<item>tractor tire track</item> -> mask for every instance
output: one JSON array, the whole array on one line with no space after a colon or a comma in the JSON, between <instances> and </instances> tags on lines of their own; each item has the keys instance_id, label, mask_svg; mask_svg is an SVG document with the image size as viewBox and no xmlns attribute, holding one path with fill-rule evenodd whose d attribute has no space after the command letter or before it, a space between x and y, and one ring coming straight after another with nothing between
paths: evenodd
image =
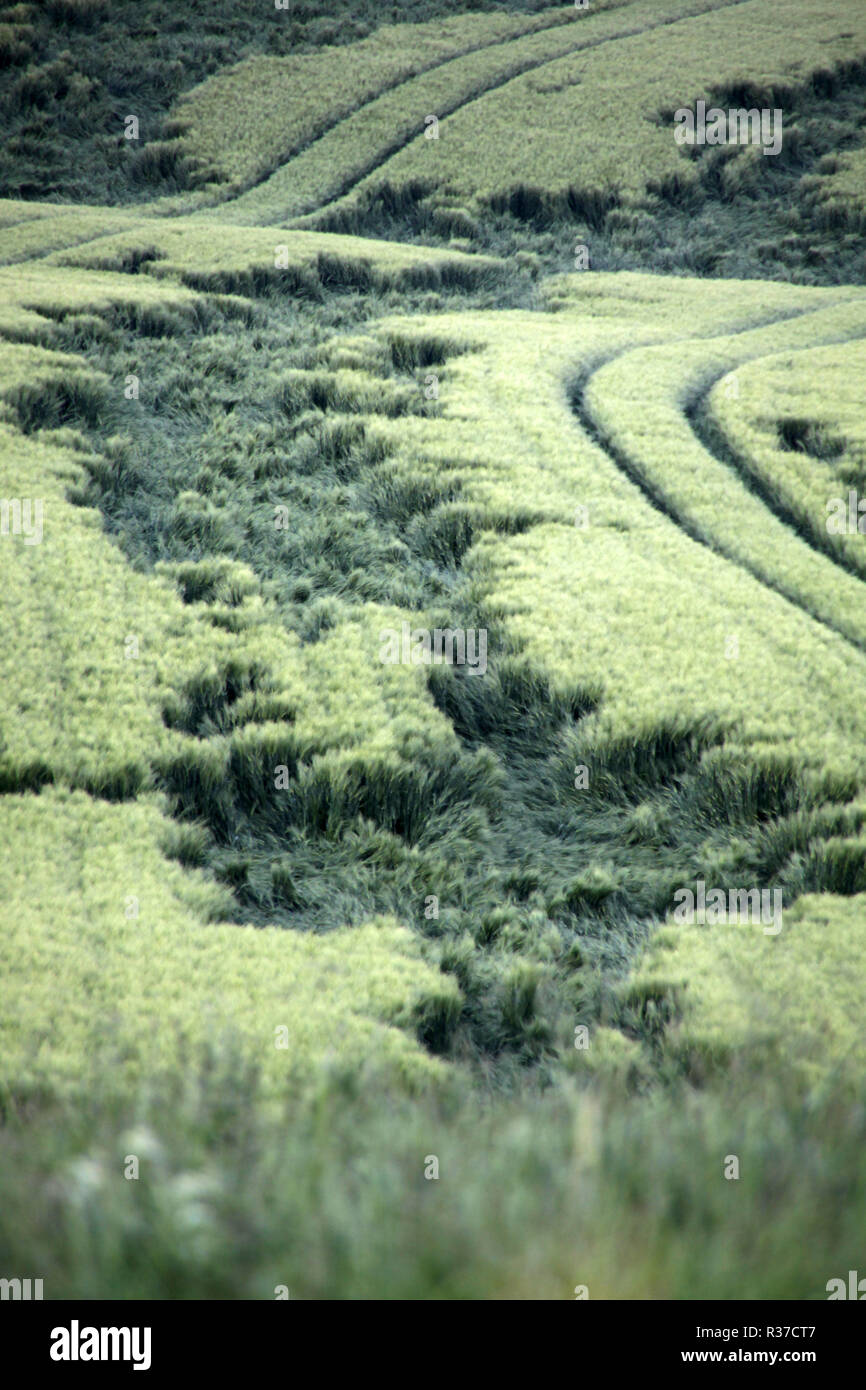
<instances>
[{"instance_id":1,"label":"tractor tire track","mask_svg":"<svg viewBox=\"0 0 866 1390\"><path fill-rule=\"evenodd\" d=\"M324 138L339 126L388 95L418 78L426 76L463 58L491 51L499 47L556 30L574 22L573 16L567 15L554 23L534 29L528 28L522 33L509 35L486 42L468 46L421 67L415 72L385 83L373 96L361 101L348 111L331 119L327 118L306 138L285 149L270 168L259 176L247 181L227 199L217 199L212 206L229 205L245 194L259 188L289 163Z\"/></svg>"},{"instance_id":2,"label":"tractor tire track","mask_svg":"<svg viewBox=\"0 0 866 1390\"><path fill-rule=\"evenodd\" d=\"M709 405L709 397L714 387L730 372L726 369L721 371L687 403L684 413L685 418L699 444L719 463L736 473L742 484L773 513L777 520L791 529L815 552L830 560L847 574L866 583L866 576L843 551L837 550L822 533L791 509L752 465L747 456L736 449L711 411ZM862 342L865 335L858 335L851 338L841 338L840 342ZM809 351L808 347L794 351Z\"/></svg>"},{"instance_id":3,"label":"tractor tire track","mask_svg":"<svg viewBox=\"0 0 866 1390\"><path fill-rule=\"evenodd\" d=\"M736 8L752 0L720 0L705 9L628 27L600 38L579 40L563 52L537 61L520 62L501 77L461 96L452 103L440 107L437 116L442 120L471 105L529 72L538 71L580 52L588 52L612 43L692 20L701 15ZM383 89L375 98L361 104L348 116L340 117L311 140L305 143L269 173L223 203L228 209L242 196L263 186L299 155L307 152L341 125L367 110L386 95L392 95L416 80L472 54L494 49L502 44L520 41L509 38L452 56L411 78L403 80ZM418 129L414 127L410 133L399 135L385 147L381 147L370 161L346 179L316 207L289 220L285 225L296 227L329 211L353 190L419 137Z\"/></svg>"},{"instance_id":4,"label":"tractor tire track","mask_svg":"<svg viewBox=\"0 0 866 1390\"><path fill-rule=\"evenodd\" d=\"M568 394L573 415L587 437L601 449L616 467L640 492L649 504L688 537L736 566L796 608L804 615L835 634L860 653L866 653L866 639L860 640L843 627L811 608L797 591L773 577L708 531L695 518L690 518L620 445L592 412L587 401L588 386L597 373L610 363L651 344L640 344L596 357L571 383ZM708 449L689 416L719 378L736 369L726 368L697 393L683 414L698 442L715 461L730 470L731 466L725 458ZM770 507L757 490L749 488L750 492L788 529L792 528L791 520ZM765 327L794 318L807 317L813 310L800 310L769 319ZM833 342L858 341L863 335L843 335L827 340ZM832 558L810 543L809 552L823 559ZM808 544L808 539L794 527L796 539ZM693 341L711 341L715 335ZM755 361L764 353L743 361ZM745 485L737 470L738 480ZM847 568L839 566L847 576Z\"/></svg>"}]
</instances>

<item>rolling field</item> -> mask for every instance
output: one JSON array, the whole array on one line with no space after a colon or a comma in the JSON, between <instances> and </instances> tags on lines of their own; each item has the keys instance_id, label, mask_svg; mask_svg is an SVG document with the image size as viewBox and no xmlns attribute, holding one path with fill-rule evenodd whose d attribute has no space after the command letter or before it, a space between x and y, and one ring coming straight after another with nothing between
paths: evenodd
<instances>
[{"instance_id":1,"label":"rolling field","mask_svg":"<svg viewBox=\"0 0 866 1390\"><path fill-rule=\"evenodd\" d=\"M418 5L401 24L300 6L290 34L238 7L221 31L190 2L189 33L151 5L161 64L187 54L190 76L155 77L140 148L122 150L127 98L103 6L67 2L46 16L23 4L0 15L14 146L0 168L0 797L0 1270L43 1270L47 1297L195 1298L392 1298L601 1298L824 1298L827 1279L860 1260L866 943L866 463L866 264L860 239L866 15L854 0L592 0L588 7ZM674 111L699 101L781 108L787 123L778 162L754 147L684 148L673 139ZM47 140L42 93L75 73L80 124L67 134L98 197L74 196L25 144ZM683 920L676 905L696 890L774 903L771 915ZM140 16L130 28L131 53L154 42ZM742 1183L721 1176L729 1154L741 1157ZM141 1181L123 1179L128 1154L141 1155Z\"/></svg>"},{"instance_id":2,"label":"rolling field","mask_svg":"<svg viewBox=\"0 0 866 1390\"><path fill-rule=\"evenodd\" d=\"M668 137L671 112L708 91L763 105L792 104L797 94L835 73L859 75L866 57L866 19L853 8L842 25L831 1L804 9L799 0L633 0L629 5L592 4L584 15L558 11L542 29L510 35L492 16L454 34L455 55L419 34L430 69L422 72L402 34L381 32L387 60L373 39L358 48L325 50L314 58L251 61L211 81L178 105L175 119L185 128L180 143L187 157L200 163L224 148L220 196L232 199L223 216L235 222L279 223L324 209L328 225L351 227L371 204L419 205L442 225L469 226L483 210L507 208L530 220L566 210L596 222L615 206L626 214L654 196L688 198L704 167ZM713 172L733 192L742 192L764 175L758 151L726 151ZM799 39L796 56L791 54L789 36L795 21ZM257 132L257 140L241 139L241 129ZM358 69L372 76L357 86ZM429 117L438 120L433 139ZM247 182L255 186L232 197Z\"/></svg>"}]
</instances>

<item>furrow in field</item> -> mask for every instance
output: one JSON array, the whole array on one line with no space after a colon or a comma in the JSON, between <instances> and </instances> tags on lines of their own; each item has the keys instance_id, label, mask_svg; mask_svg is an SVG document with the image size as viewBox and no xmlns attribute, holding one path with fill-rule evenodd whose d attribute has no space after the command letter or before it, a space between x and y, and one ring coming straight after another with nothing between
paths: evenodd
<instances>
[{"instance_id":1,"label":"furrow in field","mask_svg":"<svg viewBox=\"0 0 866 1390\"><path fill-rule=\"evenodd\" d=\"M349 221L380 195L399 190L437 191L442 201L479 211L486 206L507 206L513 197L544 214L586 211L590 218L618 203L644 199L648 190L695 183L698 165L684 157L673 140L671 121L662 114L728 83L759 82L769 60L777 73L766 100L775 103L808 86L813 71L842 62L866 42L866 30L859 31L854 43L839 34L839 18L823 4L811 15L808 39L798 64L790 62L790 0L780 0L781 12L766 0L737 0L732 4L646 14L643 24L587 38L586 44L494 80L492 73L480 91L467 90L457 101L453 86L425 108L449 120L438 141L425 141L419 118L401 139L398 122L391 120L382 132L391 152L366 159L367 173L359 162L338 191L326 193L324 182L290 164L284 186L287 194L297 191L297 179L304 174L308 199L318 194L319 215ZM615 61L598 62L594 51L614 41ZM763 40L762 67L755 57Z\"/></svg>"},{"instance_id":2,"label":"furrow in field","mask_svg":"<svg viewBox=\"0 0 866 1390\"><path fill-rule=\"evenodd\" d=\"M479 74L477 52L447 61L430 71L409 80L358 108L351 117L344 119L260 183L226 205L223 212L234 220L274 221L295 218L321 210L349 195L358 184L377 173L387 162L418 139L427 114L432 113L441 121L521 76L538 71L563 58L590 51L625 38L674 25L698 13L735 8L750 0L677 0L674 13L654 18L648 1L628 8L629 23L604 12L596 16L594 36L576 34L565 42L559 33L534 34L510 43L506 60ZM581 27L589 27L591 14L579 21ZM597 29L604 25L612 32L597 34ZM424 168L419 164L418 177L424 179ZM438 142L425 140L427 148Z\"/></svg>"},{"instance_id":3,"label":"furrow in field","mask_svg":"<svg viewBox=\"0 0 866 1390\"><path fill-rule=\"evenodd\" d=\"M791 530L816 553L824 556L846 573L862 583L864 579L863 569L841 549L833 545L829 534L816 525L810 525L779 494L764 477L754 461L734 447L711 412L709 402L710 394L728 374L723 370L685 407L685 417L701 447L716 459L719 464L732 470L740 479L745 487L763 503L779 522ZM844 339L845 343L863 339ZM862 595L866 601L866 589Z\"/></svg>"},{"instance_id":4,"label":"furrow in field","mask_svg":"<svg viewBox=\"0 0 866 1390\"><path fill-rule=\"evenodd\" d=\"M130 213L101 208L96 210L86 209L64 209L55 216L40 216L0 230L0 266L22 265L49 256L56 252L68 251L116 236L127 228L140 227L148 218L147 211Z\"/></svg>"},{"instance_id":5,"label":"furrow in field","mask_svg":"<svg viewBox=\"0 0 866 1390\"><path fill-rule=\"evenodd\" d=\"M764 356L756 364L720 378L705 399L699 415L723 459L731 456L818 550L825 551L844 569L866 580L866 554L861 530L851 527L849 506L863 492L866 475L866 425L862 411L862 383L866 360L866 339ZM846 514L844 524L840 524L839 510Z\"/></svg>"},{"instance_id":6,"label":"furrow in field","mask_svg":"<svg viewBox=\"0 0 866 1390\"><path fill-rule=\"evenodd\" d=\"M720 376L779 348L782 333L788 346L847 341L864 336L866 307L861 299L847 304L800 315L798 319L722 338L639 348L619 354L584 377L576 393L575 410L582 425L653 504L688 535L737 564L813 618L859 648L866 649L863 583L800 535L787 518L774 513L736 471L706 448L688 420L688 410Z\"/></svg>"},{"instance_id":7,"label":"furrow in field","mask_svg":"<svg viewBox=\"0 0 866 1390\"><path fill-rule=\"evenodd\" d=\"M430 73L456 60L485 53L539 33L575 24L573 10L535 15L466 15L432 23L386 26L361 43L280 58L256 56L214 76L182 97L175 108L176 118L192 127L185 137L188 148L218 165L231 159L231 185L213 194L217 200L254 187L357 111L419 76ZM279 115L282 150L276 155L265 131L251 117L266 107ZM617 9L633 0L603 0L598 9Z\"/></svg>"}]
</instances>

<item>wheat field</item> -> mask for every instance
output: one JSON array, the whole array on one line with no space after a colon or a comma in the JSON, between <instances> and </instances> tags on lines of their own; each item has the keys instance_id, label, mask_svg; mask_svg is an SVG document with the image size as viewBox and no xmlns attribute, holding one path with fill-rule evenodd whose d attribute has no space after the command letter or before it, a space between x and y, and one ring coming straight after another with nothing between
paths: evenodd
<instances>
[{"instance_id":1,"label":"wheat field","mask_svg":"<svg viewBox=\"0 0 866 1390\"><path fill-rule=\"evenodd\" d=\"M588 7L413 2L402 15L308 3L264 17L249 4L196 7L61 0L0 13L5 150L0 165L0 882L0 1272L39 1265L50 1298L261 1299L287 1284L294 1299L572 1299L579 1284L595 1299L825 1299L827 1279L861 1259L866 887L866 423L863 404L866 280L861 221L866 17L856 0L592 0ZM677 143L673 114L699 102L782 112L779 156L751 146ZM721 1164L733 1152L743 1165L734 1203ZM142 1181L124 1180L127 1155L140 1156Z\"/></svg>"}]
</instances>

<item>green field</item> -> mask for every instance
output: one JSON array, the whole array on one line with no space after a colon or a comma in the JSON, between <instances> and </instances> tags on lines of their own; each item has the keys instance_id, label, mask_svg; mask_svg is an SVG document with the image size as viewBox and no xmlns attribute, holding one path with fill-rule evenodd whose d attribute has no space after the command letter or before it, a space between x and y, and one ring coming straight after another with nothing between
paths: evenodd
<instances>
[{"instance_id":1,"label":"green field","mask_svg":"<svg viewBox=\"0 0 866 1390\"><path fill-rule=\"evenodd\" d=\"M862 1262L866 869L866 458L866 261L861 239L866 15L854 0L592 0L588 8L419 2L398 15L308 3L260 19L251 6L63 3L0 13L6 149L0 164L0 825L0 1272L38 1267L49 1298L271 1298L276 1285L307 1298L572 1298L577 1284L601 1299L824 1298L827 1279ZM677 145L673 112L701 101L783 111L783 150ZM781 916L682 921L676 903L699 884L726 897L774 894ZM140 140L124 140L124 119L140 110ZM731 1152L743 1163L738 1185L721 1173Z\"/></svg>"}]
</instances>

